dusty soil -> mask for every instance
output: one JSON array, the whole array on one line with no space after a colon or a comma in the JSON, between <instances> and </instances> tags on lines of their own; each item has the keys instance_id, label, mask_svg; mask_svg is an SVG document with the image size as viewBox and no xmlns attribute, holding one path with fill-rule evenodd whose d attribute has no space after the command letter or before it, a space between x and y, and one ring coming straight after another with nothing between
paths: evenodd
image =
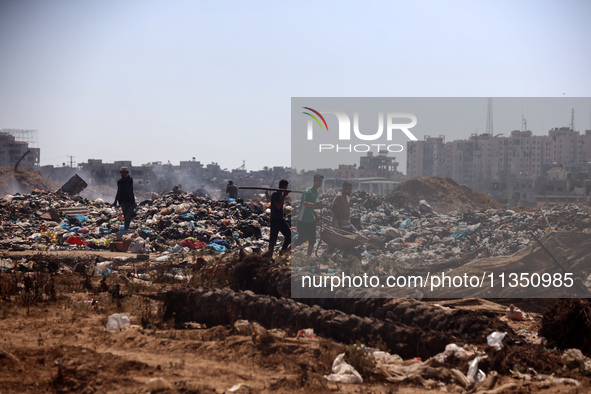
<instances>
[{"instance_id":1,"label":"dusty soil","mask_svg":"<svg viewBox=\"0 0 591 394\"><path fill-rule=\"evenodd\" d=\"M495 209L508 209L488 195L474 191L465 186L460 185L452 179L442 177L433 176L421 178L413 179L404 182L397 188L388 197L400 205L410 205L416 207L421 200L426 200L436 212L445 213L452 211L457 211L462 212L468 210Z\"/></svg>"},{"instance_id":2,"label":"dusty soil","mask_svg":"<svg viewBox=\"0 0 591 394\"><path fill-rule=\"evenodd\" d=\"M74 272L55 274L12 272L0 274L0 386L3 393L41 392L126 393L162 392L166 393L201 392L228 392L242 384L235 392L399 392L403 393L428 392L419 382L393 383L368 362L363 351L356 346L343 344L329 338L297 338L298 327L274 331L270 335L248 334L242 335L231 325L205 326L199 321L175 329L172 321L163 321L163 303L152 297L162 291L179 287L172 281L161 280L159 284L134 283L121 274L101 280L100 276L86 277ZM559 362L559 353L548 356L548 351L528 343L537 339L523 335L523 343L497 353L484 345L478 346L489 353L490 360L480 366L485 370L496 369L501 375L493 381L495 392L580 392L591 389L591 381L582 374L565 370ZM474 311L485 310L496 313L499 320L506 321L514 331L535 332L540 328L542 316L531 312L523 322L508 321L501 313L506 306L476 299L468 301L432 301L451 307ZM323 376L330 374L333 361L339 353L347 353L346 359L363 375L364 383L360 385L328 382ZM526 381L513 378L510 370L516 365L524 372L531 367L542 373L575 378L583 385L578 387ZM131 326L113 334L104 330L110 314L123 312L131 316ZM60 252L44 258L48 261L79 261L96 259L95 252L80 251L75 253ZM462 388L443 379L438 389L464 393ZM467 362L452 360L448 364L467 374ZM26 253L4 252L1 257L26 258ZM101 253L103 258L113 258L115 254Z\"/></svg>"}]
</instances>

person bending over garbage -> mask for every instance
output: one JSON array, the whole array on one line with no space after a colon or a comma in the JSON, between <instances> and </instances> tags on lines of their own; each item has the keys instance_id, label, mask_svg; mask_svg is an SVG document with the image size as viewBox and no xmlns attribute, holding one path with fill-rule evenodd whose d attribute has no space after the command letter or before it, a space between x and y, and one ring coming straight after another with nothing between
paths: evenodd
<instances>
[{"instance_id":1,"label":"person bending over garbage","mask_svg":"<svg viewBox=\"0 0 591 394\"><path fill-rule=\"evenodd\" d=\"M121 206L124 218L124 229L125 231L129 230L130 224L132 219L135 215L135 198L133 188L133 180L131 176L129 176L129 171L127 167L121 167L120 171L121 177L117 182L117 193L113 204L116 208L118 202Z\"/></svg>"}]
</instances>

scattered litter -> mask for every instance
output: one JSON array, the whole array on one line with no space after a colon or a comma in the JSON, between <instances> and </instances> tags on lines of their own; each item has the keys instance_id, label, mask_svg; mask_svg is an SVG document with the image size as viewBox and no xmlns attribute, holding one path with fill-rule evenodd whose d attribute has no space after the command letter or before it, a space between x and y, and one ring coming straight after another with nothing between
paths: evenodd
<instances>
[{"instance_id":1,"label":"scattered litter","mask_svg":"<svg viewBox=\"0 0 591 394\"><path fill-rule=\"evenodd\" d=\"M349 364L344 361L345 353L342 353L337 356L333 363L332 368L332 374L323 376L328 380L333 382L337 382L351 384L359 384L363 383L363 379L359 373Z\"/></svg>"},{"instance_id":2,"label":"scattered litter","mask_svg":"<svg viewBox=\"0 0 591 394\"><path fill-rule=\"evenodd\" d=\"M172 386L162 378L158 377L159 378L152 378L146 382L146 388L151 392L166 390L172 389Z\"/></svg>"},{"instance_id":3,"label":"scattered litter","mask_svg":"<svg viewBox=\"0 0 591 394\"><path fill-rule=\"evenodd\" d=\"M478 365L481 360L487 358L487 356L485 356L479 357L481 356L475 358L469 363L469 367L467 375L468 379L472 382L477 383L482 382L486 377L486 375L482 370L478 369Z\"/></svg>"},{"instance_id":4,"label":"scattered litter","mask_svg":"<svg viewBox=\"0 0 591 394\"><path fill-rule=\"evenodd\" d=\"M243 388L249 392L251 391L251 387L244 383L239 383L226 390L228 392L236 392Z\"/></svg>"},{"instance_id":5,"label":"scattered litter","mask_svg":"<svg viewBox=\"0 0 591 394\"><path fill-rule=\"evenodd\" d=\"M317 338L315 334L313 329L309 328L310 329L303 329L299 330L296 337L297 339L304 338L316 339Z\"/></svg>"},{"instance_id":6,"label":"scattered litter","mask_svg":"<svg viewBox=\"0 0 591 394\"><path fill-rule=\"evenodd\" d=\"M567 349L561 357L562 363L568 368L572 370L574 369L578 369L582 371L591 371L591 359L587 357L582 353L580 349Z\"/></svg>"},{"instance_id":7,"label":"scattered litter","mask_svg":"<svg viewBox=\"0 0 591 394\"><path fill-rule=\"evenodd\" d=\"M512 320L517 320L519 321L524 320L524 316L522 311L518 308L511 304L509 308L507 308L506 313L506 317Z\"/></svg>"},{"instance_id":8,"label":"scattered litter","mask_svg":"<svg viewBox=\"0 0 591 394\"><path fill-rule=\"evenodd\" d=\"M125 327L130 325L130 320L129 316L125 313L120 313L116 314L113 314L109 316L107 324L106 323L105 331L112 333L116 332L120 330Z\"/></svg>"},{"instance_id":9,"label":"scattered litter","mask_svg":"<svg viewBox=\"0 0 591 394\"><path fill-rule=\"evenodd\" d=\"M495 348L496 350L500 350L503 346L502 342L504 337L508 333L494 332L487 336L487 342L489 346Z\"/></svg>"},{"instance_id":10,"label":"scattered litter","mask_svg":"<svg viewBox=\"0 0 591 394\"><path fill-rule=\"evenodd\" d=\"M462 347L457 346L457 345L453 343L447 345L444 352L440 353L433 358L442 363L446 361L449 356L453 356L461 360L465 360L469 358L470 354Z\"/></svg>"}]
</instances>

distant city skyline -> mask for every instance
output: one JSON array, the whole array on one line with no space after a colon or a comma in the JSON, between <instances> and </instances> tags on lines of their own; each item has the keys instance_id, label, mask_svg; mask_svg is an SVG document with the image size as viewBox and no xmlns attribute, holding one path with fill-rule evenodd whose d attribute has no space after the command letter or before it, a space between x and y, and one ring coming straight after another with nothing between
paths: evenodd
<instances>
[{"instance_id":1,"label":"distant city skyline","mask_svg":"<svg viewBox=\"0 0 591 394\"><path fill-rule=\"evenodd\" d=\"M73 156L78 163L101 157L104 161L129 160L136 164L156 161L176 163L194 158L205 164L215 162L228 169L240 167L245 160L247 169L291 165L290 108L291 97L587 97L591 95L591 27L587 20L591 12L591 2L585 0L555 1L548 0L420 1L339 1L284 3L226 1L220 2L125 0L82 1L73 0L0 1L0 129L38 129L41 165L60 165ZM467 138L475 129L448 138ZM568 113L565 121L549 127L568 126ZM578 121L589 115L577 112Z\"/></svg>"},{"instance_id":2,"label":"distant city skyline","mask_svg":"<svg viewBox=\"0 0 591 394\"><path fill-rule=\"evenodd\" d=\"M331 110L338 110L346 112L352 123L354 113L359 113L359 128L366 134L375 133L378 128L377 115L391 112L410 113L416 115L416 124L409 130L417 140L423 140L425 136L438 137L443 135L446 141L466 140L473 134L483 134L489 131L496 135L509 136L512 131L521 130L526 126L522 120L527 120L527 128L535 135L547 135L552 128L570 127L573 109L575 111L574 124L575 131L591 130L591 98L572 98L568 97L546 98L527 97L523 98L512 97L508 98L419 98L415 97L405 98L293 98L292 103L292 162L297 170L320 168L337 168L341 164L358 164L360 156L366 156L367 146L376 145L371 151L378 155L377 142L383 144L381 149L391 143L401 145L404 149L397 154L395 147L388 156L393 156L400 165L399 170L406 174L407 144L409 138L400 130L394 130L393 141L387 141L384 131L381 139L374 141L363 141L352 136L350 141L338 140L339 122ZM315 131L312 141L308 139L306 132L310 117L302 113L304 107L311 107L321 113L326 110L325 119L328 123L329 132L324 131L312 121ZM350 145L359 147L357 153L335 148L340 145L343 149ZM320 144L335 149L325 149L320 153ZM408 119L399 119L400 123L409 123ZM488 124L489 117L492 121Z\"/></svg>"}]
</instances>

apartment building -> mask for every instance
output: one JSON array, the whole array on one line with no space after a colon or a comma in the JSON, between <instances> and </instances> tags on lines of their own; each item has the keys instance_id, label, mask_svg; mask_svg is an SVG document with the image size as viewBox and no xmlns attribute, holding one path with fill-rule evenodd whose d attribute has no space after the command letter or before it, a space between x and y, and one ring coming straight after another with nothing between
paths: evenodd
<instances>
[{"instance_id":1,"label":"apartment building","mask_svg":"<svg viewBox=\"0 0 591 394\"><path fill-rule=\"evenodd\" d=\"M0 132L0 167L14 167L20 159L19 168L38 169L40 157L40 148L32 147L26 139L32 134L36 134L36 130L20 130L2 129Z\"/></svg>"},{"instance_id":2,"label":"apartment building","mask_svg":"<svg viewBox=\"0 0 591 394\"><path fill-rule=\"evenodd\" d=\"M509 174L516 174L542 176L550 169L558 165L568 168L582 166L591 161L591 130L587 130L583 135L566 127L550 129L547 136L534 136L531 131L512 131L509 136L485 134L478 135L474 134L466 140L457 140L446 143L443 136L436 138L426 136L423 141L410 141L407 146L407 173L410 178L436 175L449 177L464 185L474 186L483 182L498 181L505 182Z\"/></svg>"}]
</instances>

